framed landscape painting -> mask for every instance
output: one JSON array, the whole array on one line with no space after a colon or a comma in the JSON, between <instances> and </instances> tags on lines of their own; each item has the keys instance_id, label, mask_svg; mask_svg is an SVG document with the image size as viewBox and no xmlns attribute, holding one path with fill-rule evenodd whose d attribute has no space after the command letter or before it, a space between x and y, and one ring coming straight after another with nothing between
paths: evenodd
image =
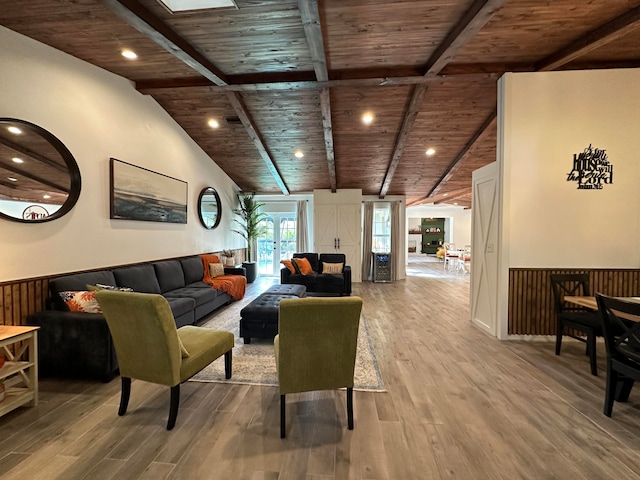
<instances>
[{"instance_id":1,"label":"framed landscape painting","mask_svg":"<svg viewBox=\"0 0 640 480\"><path fill-rule=\"evenodd\" d=\"M110 178L111 182L110 199L110 218L171 223L187 224L187 183L183 181L130 164L116 159L110 158Z\"/></svg>"}]
</instances>

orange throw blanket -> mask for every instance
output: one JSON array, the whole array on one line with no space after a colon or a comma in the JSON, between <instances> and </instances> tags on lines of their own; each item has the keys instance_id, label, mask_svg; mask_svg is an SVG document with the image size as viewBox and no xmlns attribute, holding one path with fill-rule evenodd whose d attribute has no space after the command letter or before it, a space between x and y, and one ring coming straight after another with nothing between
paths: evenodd
<instances>
[{"instance_id":1,"label":"orange throw blanket","mask_svg":"<svg viewBox=\"0 0 640 480\"><path fill-rule=\"evenodd\" d=\"M244 297L246 290L247 280L245 276L239 275L225 275L213 278L210 276L209 265L211 263L220 263L218 256L213 254L201 254L200 256L203 262L204 272L204 276L203 281L213 286L215 289L220 290L228 294L236 300L240 300Z\"/></svg>"}]
</instances>

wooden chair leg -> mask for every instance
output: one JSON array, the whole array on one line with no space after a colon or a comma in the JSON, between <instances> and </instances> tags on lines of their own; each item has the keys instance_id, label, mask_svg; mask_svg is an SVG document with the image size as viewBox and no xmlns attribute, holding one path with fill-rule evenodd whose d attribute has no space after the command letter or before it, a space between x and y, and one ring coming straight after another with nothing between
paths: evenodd
<instances>
[{"instance_id":1,"label":"wooden chair leg","mask_svg":"<svg viewBox=\"0 0 640 480\"><path fill-rule=\"evenodd\" d=\"M280 438L285 438L286 435L285 430L286 423L285 416L285 395L280 395Z\"/></svg>"},{"instance_id":2,"label":"wooden chair leg","mask_svg":"<svg viewBox=\"0 0 640 480\"><path fill-rule=\"evenodd\" d=\"M563 330L564 328L561 320L557 318L556 335L556 341L555 354L558 355L560 354L562 339Z\"/></svg>"},{"instance_id":3,"label":"wooden chair leg","mask_svg":"<svg viewBox=\"0 0 640 480\"><path fill-rule=\"evenodd\" d=\"M180 384L171 387L170 409L169 416L167 426L167 430L171 430L175 425L177 417L180 397Z\"/></svg>"},{"instance_id":4,"label":"wooden chair leg","mask_svg":"<svg viewBox=\"0 0 640 480\"><path fill-rule=\"evenodd\" d=\"M348 427L349 431L354 429L353 410L353 388L348 386L347 391L347 411L348 423Z\"/></svg>"},{"instance_id":5,"label":"wooden chair leg","mask_svg":"<svg viewBox=\"0 0 640 480\"><path fill-rule=\"evenodd\" d=\"M591 373L592 375L597 376L597 366L596 343L596 335L592 332L587 334L587 346L588 354L590 359Z\"/></svg>"},{"instance_id":6,"label":"wooden chair leg","mask_svg":"<svg viewBox=\"0 0 640 480\"><path fill-rule=\"evenodd\" d=\"M224 356L225 368L225 378L229 380L232 376L232 350L228 350L230 351L225 352Z\"/></svg>"},{"instance_id":7,"label":"wooden chair leg","mask_svg":"<svg viewBox=\"0 0 640 480\"><path fill-rule=\"evenodd\" d=\"M628 377L620 379L618 376L618 380L616 388L615 400L621 402L627 402L634 384L634 380Z\"/></svg>"},{"instance_id":8,"label":"wooden chair leg","mask_svg":"<svg viewBox=\"0 0 640 480\"><path fill-rule=\"evenodd\" d=\"M121 395L120 404L118 412L118 416L123 416L126 412L130 396L131 384L131 378L127 377L121 377Z\"/></svg>"},{"instance_id":9,"label":"wooden chair leg","mask_svg":"<svg viewBox=\"0 0 640 480\"><path fill-rule=\"evenodd\" d=\"M603 412L606 416L611 417L614 400L616 386L618 382L617 381L618 374L608 364L607 369L606 389L605 398L604 408Z\"/></svg>"}]
</instances>

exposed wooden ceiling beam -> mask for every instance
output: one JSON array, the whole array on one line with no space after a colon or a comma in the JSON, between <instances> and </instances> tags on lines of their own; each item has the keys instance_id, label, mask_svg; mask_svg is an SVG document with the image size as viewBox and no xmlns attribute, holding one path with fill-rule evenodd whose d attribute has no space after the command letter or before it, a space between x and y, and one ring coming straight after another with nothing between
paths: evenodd
<instances>
[{"instance_id":1,"label":"exposed wooden ceiling beam","mask_svg":"<svg viewBox=\"0 0 640 480\"><path fill-rule=\"evenodd\" d=\"M298 81L289 79L288 72L283 72L277 77L271 76L272 81L261 81L254 83L231 84L223 86L216 86L204 77L192 77L163 80L149 79L136 82L136 89L143 92L155 90L178 88L189 88L208 87L210 92L226 92L233 91L244 92L267 91L291 91L340 87L365 87L431 84L435 83L488 79L497 79L501 74L483 72L446 75L440 75L429 77L422 76L388 77L368 77L330 80L321 82L312 80Z\"/></svg>"},{"instance_id":2,"label":"exposed wooden ceiling beam","mask_svg":"<svg viewBox=\"0 0 640 480\"><path fill-rule=\"evenodd\" d=\"M13 164L2 161L0 161L0 167L24 177L47 186L58 191L68 194L70 191L68 187L63 186L37 175L33 174L28 171L15 166Z\"/></svg>"},{"instance_id":3,"label":"exposed wooden ceiling beam","mask_svg":"<svg viewBox=\"0 0 640 480\"><path fill-rule=\"evenodd\" d=\"M507 0L476 0L450 32L442 43L437 47L428 61L426 67L426 75L434 75L439 73L452 59L461 47L465 45L469 40L479 32L495 13L499 9L505 4Z\"/></svg>"},{"instance_id":4,"label":"exposed wooden ceiling beam","mask_svg":"<svg viewBox=\"0 0 640 480\"><path fill-rule=\"evenodd\" d=\"M414 89L410 103L404 115L403 123L394 148L391 161L388 167L379 195L380 198L385 198L405 147L418 114L421 109L424 97L429 86L423 85L416 85Z\"/></svg>"},{"instance_id":5,"label":"exposed wooden ceiling beam","mask_svg":"<svg viewBox=\"0 0 640 480\"><path fill-rule=\"evenodd\" d=\"M286 195L290 193L265 146L260 134L255 127L251 118L238 93L234 92L229 92L227 97L237 114L249 136L250 137L282 192Z\"/></svg>"},{"instance_id":6,"label":"exposed wooden ceiling beam","mask_svg":"<svg viewBox=\"0 0 640 480\"><path fill-rule=\"evenodd\" d=\"M316 0L299 0L298 4L300 12L306 39L310 51L316 77L319 82L325 82L329 80L320 17ZM319 96L320 100L321 114L323 126L323 132L331 190L334 193L337 189L337 183L335 163L335 154L331 118L330 92L328 88L321 88Z\"/></svg>"},{"instance_id":7,"label":"exposed wooden ceiling beam","mask_svg":"<svg viewBox=\"0 0 640 480\"><path fill-rule=\"evenodd\" d=\"M461 189L450 191L437 194L431 197L424 196L407 203L407 206L413 206L422 204L427 203L432 203L436 204L445 202L449 199L455 199L470 194L470 189L468 188Z\"/></svg>"},{"instance_id":8,"label":"exposed wooden ceiling beam","mask_svg":"<svg viewBox=\"0 0 640 480\"><path fill-rule=\"evenodd\" d=\"M436 76L449 63L458 50L484 26L495 13L507 0L476 0L452 29L444 40L435 50L427 62L425 76ZM395 145L391 160L388 167L379 195L382 199L387 193L396 170L401 158L406 141L411 132L422 103L427 88L422 86L415 86L411 101L405 113L402 126Z\"/></svg>"},{"instance_id":9,"label":"exposed wooden ceiling beam","mask_svg":"<svg viewBox=\"0 0 640 480\"><path fill-rule=\"evenodd\" d=\"M630 10L607 23L589 32L575 41L544 59L536 65L536 71L552 71L608 43L624 36L634 29L640 27L640 5Z\"/></svg>"},{"instance_id":10,"label":"exposed wooden ceiling beam","mask_svg":"<svg viewBox=\"0 0 640 480\"><path fill-rule=\"evenodd\" d=\"M152 40L157 44L192 68L201 75L217 85L226 85L227 81L224 74L203 55L137 1L133 0L100 0L110 9L138 31Z\"/></svg>"},{"instance_id":11,"label":"exposed wooden ceiling beam","mask_svg":"<svg viewBox=\"0 0 640 480\"><path fill-rule=\"evenodd\" d=\"M19 144L15 143L8 139L0 137L0 143L20 154L25 155L35 160L59 171L68 174L68 166L60 164L53 160L39 153L25 147Z\"/></svg>"},{"instance_id":12,"label":"exposed wooden ceiling beam","mask_svg":"<svg viewBox=\"0 0 640 480\"><path fill-rule=\"evenodd\" d=\"M447 168L443 175L431 190L427 196L428 197L435 195L452 176L460 166L461 161L465 158L476 144L485 138L496 125L497 117L497 112L495 109L485 120L479 129L475 133Z\"/></svg>"},{"instance_id":13,"label":"exposed wooden ceiling beam","mask_svg":"<svg viewBox=\"0 0 640 480\"><path fill-rule=\"evenodd\" d=\"M211 62L151 12L134 0L100 0L107 6L132 26L189 66L202 76L216 85L223 86L228 84L225 75ZM244 127L282 192L288 196L289 191L266 148L259 132L255 126L248 111L236 92L230 92L227 96L236 113L242 122Z\"/></svg>"},{"instance_id":14,"label":"exposed wooden ceiling beam","mask_svg":"<svg viewBox=\"0 0 640 480\"><path fill-rule=\"evenodd\" d=\"M536 65L536 71L548 71L556 69L605 44L627 34L631 30L640 27L640 5L619 16L615 19L593 30L574 42L554 53ZM425 199L437 193L451 177L459 167L459 163L464 159L474 144L484 138L490 129L495 128L497 112L493 112L487 119L463 149L449 166L442 177L434 186Z\"/></svg>"}]
</instances>

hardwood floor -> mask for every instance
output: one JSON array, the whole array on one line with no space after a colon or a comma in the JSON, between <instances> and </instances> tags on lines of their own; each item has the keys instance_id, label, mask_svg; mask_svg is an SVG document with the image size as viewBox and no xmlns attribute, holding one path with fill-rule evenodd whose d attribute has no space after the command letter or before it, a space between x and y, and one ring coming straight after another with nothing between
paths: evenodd
<instances>
[{"instance_id":1,"label":"hardwood floor","mask_svg":"<svg viewBox=\"0 0 640 480\"><path fill-rule=\"evenodd\" d=\"M640 479L640 391L633 391L628 404L615 404L612 419L602 415L605 371L603 343L598 344L600 377L591 377L583 343L566 339L560 357L553 354L553 341L501 342L479 332L469 322L469 275L443 273L442 264L411 256L407 279L390 284L354 284L354 293L364 298L364 309L387 393L354 392L355 431L346 430L345 393L328 391L288 396L288 437L279 439L279 398L277 388L188 382L182 386L182 400L175 430L165 431L169 400L169 389L134 380L128 414L117 417L120 380L105 384L91 381L42 379L39 407L22 408L0 419L0 479L26 479L248 479L252 480L407 479ZM257 295L273 279L263 278L251 285L249 295Z\"/></svg>"}]
</instances>

